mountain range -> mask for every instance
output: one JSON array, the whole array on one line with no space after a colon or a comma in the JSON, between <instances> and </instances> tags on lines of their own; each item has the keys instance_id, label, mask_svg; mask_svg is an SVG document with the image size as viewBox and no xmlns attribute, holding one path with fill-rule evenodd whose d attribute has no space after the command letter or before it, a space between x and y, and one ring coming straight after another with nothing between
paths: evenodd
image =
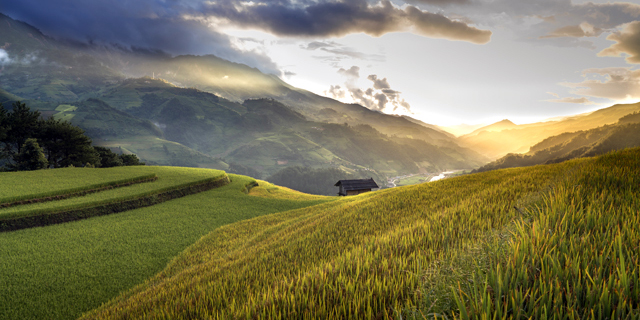
<instances>
[{"instance_id":1,"label":"mountain range","mask_svg":"<svg viewBox=\"0 0 640 320\"><path fill-rule=\"evenodd\" d=\"M354 104L347 104L291 86L275 75L265 74L257 69L211 56L172 56L160 51L89 44L51 38L30 25L0 14L0 48L5 54L0 71L0 102L10 109L11 102L20 100L41 111L42 115L68 120L84 129L96 145L109 147L116 152L134 153L149 164L215 168L258 177L271 176L285 167L339 168L347 174L365 177L375 176L381 179L411 173L475 168L510 153L525 153L532 146L550 137L616 123L621 117L640 110L640 105L619 105L554 121L517 125L506 119L482 128L468 127L457 129L474 130L458 137L437 126L406 116L389 115Z\"/></svg>"},{"instance_id":2,"label":"mountain range","mask_svg":"<svg viewBox=\"0 0 640 320\"><path fill-rule=\"evenodd\" d=\"M96 144L128 153L135 153L148 164L195 166L223 169L244 167L260 175L270 175L287 166L338 167L350 173L373 172L380 176L391 176L413 172L476 167L488 160L474 151L458 145L454 136L434 126L411 118L384 114L355 104L346 104L290 86L276 76L264 74L257 69L211 56L170 56L160 52L88 45L50 38L31 26L3 15L0 19L0 40L8 57L0 74L0 100L8 107L11 101L22 100L47 116L65 119L83 128Z\"/></svg>"}]
</instances>

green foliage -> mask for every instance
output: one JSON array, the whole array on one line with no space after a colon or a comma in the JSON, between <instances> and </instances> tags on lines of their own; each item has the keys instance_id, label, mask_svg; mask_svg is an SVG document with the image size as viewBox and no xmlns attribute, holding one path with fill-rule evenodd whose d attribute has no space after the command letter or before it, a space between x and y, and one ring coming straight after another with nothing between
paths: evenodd
<instances>
[{"instance_id":1,"label":"green foliage","mask_svg":"<svg viewBox=\"0 0 640 320\"><path fill-rule=\"evenodd\" d=\"M40 116L40 111L32 111L23 103L19 102L15 102L12 106L11 112L3 111L4 116L0 116L0 120L3 120L3 125L5 133L3 134L4 138L0 142L2 144L3 151L11 158L20 153L22 147L25 143L27 139L36 136L40 133L41 124L39 120ZM4 106L0 105L0 109L4 110Z\"/></svg>"},{"instance_id":2,"label":"green foliage","mask_svg":"<svg viewBox=\"0 0 640 320\"><path fill-rule=\"evenodd\" d=\"M104 147L95 146L94 149L98 152L100 159L100 167L105 167L103 168L112 167L123 166L124 163L121 157L117 154L111 151L111 149Z\"/></svg>"},{"instance_id":3,"label":"green foliage","mask_svg":"<svg viewBox=\"0 0 640 320\"><path fill-rule=\"evenodd\" d=\"M140 159L134 154L121 154L119 156L125 166L132 166L145 165L145 163L140 161Z\"/></svg>"},{"instance_id":4,"label":"green foliage","mask_svg":"<svg viewBox=\"0 0 640 320\"><path fill-rule=\"evenodd\" d=\"M246 195L240 191L245 185L254 181L247 177L231 175L232 183L226 186L153 206L112 215L45 227L0 233L0 307L0 319L73 319L105 302L159 272L177 255L204 235L226 224L267 214L310 206L327 200L301 195L294 199ZM105 169L66 169L46 170L65 172L59 175L42 178L42 184L55 184L56 179L83 174L92 179L114 179L121 172L138 174L149 167L120 167ZM177 179L181 176L208 171L200 169L165 168L178 171L173 177ZM32 172L1 173L0 175L26 176L31 180ZM288 193L265 192L266 195ZM78 175L76 183L83 183Z\"/></svg>"},{"instance_id":5,"label":"green foliage","mask_svg":"<svg viewBox=\"0 0 640 320\"><path fill-rule=\"evenodd\" d=\"M44 154L42 149L35 138L28 138L22 147L20 152L15 157L15 161L16 163L14 167L16 171L35 170L43 169L48 167L48 162Z\"/></svg>"},{"instance_id":6,"label":"green foliage","mask_svg":"<svg viewBox=\"0 0 640 320\"><path fill-rule=\"evenodd\" d=\"M42 148L48 164L54 168L67 167L71 165L78 167L86 164L99 165L100 159L97 152L91 147L91 139L84 135L84 131L68 122L51 118L44 120L40 119L40 111L32 111L24 103L16 102L9 113L0 104L0 147L3 153L8 159L8 167L14 169L31 167L23 165L18 166L16 162L24 162L22 148L27 140L32 138L37 140L38 145Z\"/></svg>"},{"instance_id":7,"label":"green foliage","mask_svg":"<svg viewBox=\"0 0 640 320\"><path fill-rule=\"evenodd\" d=\"M100 156L91 145L92 140L84 134L83 130L67 121L57 120L53 118L49 118L43 122L40 138L46 150L47 158L51 166L54 168L66 167L72 165L76 167L80 167L87 163L100 165Z\"/></svg>"}]
</instances>

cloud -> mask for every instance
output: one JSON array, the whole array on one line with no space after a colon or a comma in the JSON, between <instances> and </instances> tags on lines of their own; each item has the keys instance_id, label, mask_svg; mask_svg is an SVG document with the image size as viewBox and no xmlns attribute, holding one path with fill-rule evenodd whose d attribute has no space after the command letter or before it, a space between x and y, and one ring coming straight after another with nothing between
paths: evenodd
<instances>
[{"instance_id":1,"label":"cloud","mask_svg":"<svg viewBox=\"0 0 640 320\"><path fill-rule=\"evenodd\" d=\"M409 5L403 9L395 6L387 0L372 4L365 0L321 1L312 2L308 1L295 2L283 1L269 1L247 2L231 0L206 2L206 16L225 21L229 24L240 27L257 29L281 36L308 37L338 37L354 33L363 33L373 36L380 36L390 32L409 31L426 37L473 42L481 45L490 41L491 31L478 29L459 21L452 20L443 15L424 11Z\"/></svg>"},{"instance_id":2,"label":"cloud","mask_svg":"<svg viewBox=\"0 0 640 320\"><path fill-rule=\"evenodd\" d=\"M584 22L579 25L567 26L559 28L553 31L550 34L540 37L543 38L572 37L580 38L581 37L596 37L603 33L603 29L595 27L588 22Z\"/></svg>"},{"instance_id":3,"label":"cloud","mask_svg":"<svg viewBox=\"0 0 640 320\"><path fill-rule=\"evenodd\" d=\"M12 64L26 65L35 64L39 64L44 62L43 59L39 58L37 52L32 52L24 54L20 57L11 57L7 51L3 49L0 49L0 66L4 66Z\"/></svg>"},{"instance_id":4,"label":"cloud","mask_svg":"<svg viewBox=\"0 0 640 320\"><path fill-rule=\"evenodd\" d=\"M357 66L352 66L352 67L348 69L340 68L338 71L338 73L349 78L357 79L361 76L359 74L360 68Z\"/></svg>"},{"instance_id":5,"label":"cloud","mask_svg":"<svg viewBox=\"0 0 640 320\"><path fill-rule=\"evenodd\" d=\"M222 58L256 67L267 73L280 73L274 62L260 52L240 50L234 47L229 36L213 30L207 20L192 18L198 15L202 4L199 0L138 0L134 1L114 0L50 0L46 1L34 0L23 0L19 1L0 1L0 12L33 25L52 37L71 39L82 42L128 48L158 49L173 54L195 54L199 55L212 54Z\"/></svg>"},{"instance_id":6,"label":"cloud","mask_svg":"<svg viewBox=\"0 0 640 320\"><path fill-rule=\"evenodd\" d=\"M331 85L329 90L324 92L325 95L339 100L344 100L350 97L352 101L360 104L372 110L383 112L409 114L411 113L411 105L401 97L401 92L391 89L387 78L380 79L375 73L366 77L372 82L372 86L364 90L357 86L357 81L359 77L360 68L357 66L353 66L349 69L339 68L338 73L346 77L344 87Z\"/></svg>"},{"instance_id":7,"label":"cloud","mask_svg":"<svg viewBox=\"0 0 640 320\"><path fill-rule=\"evenodd\" d=\"M624 100L640 98L640 70L633 70L630 68L595 68L583 70L584 81L576 83L570 83L566 82L560 84L566 87L572 88L571 93L576 95L606 98L613 100Z\"/></svg>"},{"instance_id":8,"label":"cloud","mask_svg":"<svg viewBox=\"0 0 640 320\"><path fill-rule=\"evenodd\" d=\"M360 52L354 49L340 44L336 42L331 41L325 42L318 41L314 41L307 44L306 46L302 45L300 47L304 49L313 51L318 49L325 52L338 56L348 57L356 59L376 61L385 61L385 56L377 54L368 54ZM327 60L327 57L314 57L323 60ZM341 60L341 58L333 57L335 59Z\"/></svg>"},{"instance_id":9,"label":"cloud","mask_svg":"<svg viewBox=\"0 0 640 320\"><path fill-rule=\"evenodd\" d=\"M333 98L338 100L343 99L346 97L346 91L339 85L331 85L329 90L328 91L324 91L324 96L329 96Z\"/></svg>"},{"instance_id":10,"label":"cloud","mask_svg":"<svg viewBox=\"0 0 640 320\"><path fill-rule=\"evenodd\" d=\"M585 97L579 97L581 98L573 97L563 97L565 98L548 100L545 101L552 102L563 103L582 104L594 104L596 103L592 101Z\"/></svg>"},{"instance_id":11,"label":"cloud","mask_svg":"<svg viewBox=\"0 0 640 320\"><path fill-rule=\"evenodd\" d=\"M640 4L628 2L594 3L586 1L582 3L570 0L473 0L463 3L452 2L446 5L441 5L439 13L448 17L459 15L463 16L481 26L494 27L510 30L517 35L520 40L540 42L555 46L571 46L595 49L593 42L588 40L568 40L572 38L582 39L590 37L596 37L603 33L611 32L615 28L623 24L632 22L640 19ZM414 3L418 2L434 4L438 1L403 0L407 3Z\"/></svg>"},{"instance_id":12,"label":"cloud","mask_svg":"<svg viewBox=\"0 0 640 320\"><path fill-rule=\"evenodd\" d=\"M636 21L623 25L622 30L613 33L607 36L607 40L615 41L616 43L605 49L598 54L600 56L611 56L618 57L624 54L629 55L625 58L627 62L636 64L640 63L640 21Z\"/></svg>"},{"instance_id":13,"label":"cloud","mask_svg":"<svg viewBox=\"0 0 640 320\"><path fill-rule=\"evenodd\" d=\"M295 73L290 71L286 71L286 69L283 73L286 78L290 78L298 74Z\"/></svg>"},{"instance_id":14,"label":"cloud","mask_svg":"<svg viewBox=\"0 0 640 320\"><path fill-rule=\"evenodd\" d=\"M487 30L483 30L471 27L464 23L459 21L454 21L440 14L436 14L419 10L418 8L409 6L405 10L407 14L407 19L413 24L413 28L417 34L433 38L441 38L451 40L466 41L477 44L485 44L489 42L491 38L492 32Z\"/></svg>"},{"instance_id":15,"label":"cloud","mask_svg":"<svg viewBox=\"0 0 640 320\"><path fill-rule=\"evenodd\" d=\"M373 84L373 85L375 89L386 89L390 88L390 86L386 78L380 79L378 79L377 75L370 75L366 78L374 83Z\"/></svg>"},{"instance_id":16,"label":"cloud","mask_svg":"<svg viewBox=\"0 0 640 320\"><path fill-rule=\"evenodd\" d=\"M383 55L371 54L367 54L359 52L347 47L342 48L331 49L327 48L321 48L320 50L334 54L362 60L383 61L386 59Z\"/></svg>"},{"instance_id":17,"label":"cloud","mask_svg":"<svg viewBox=\"0 0 640 320\"><path fill-rule=\"evenodd\" d=\"M455 5L464 5L469 4L472 2L469 0L407 0L406 3L419 4L434 5L432 6L445 7Z\"/></svg>"},{"instance_id":18,"label":"cloud","mask_svg":"<svg viewBox=\"0 0 640 320\"><path fill-rule=\"evenodd\" d=\"M12 60L4 49L0 49L0 66L11 64Z\"/></svg>"},{"instance_id":19,"label":"cloud","mask_svg":"<svg viewBox=\"0 0 640 320\"><path fill-rule=\"evenodd\" d=\"M315 50L320 48L335 47L341 46L338 43L329 41L329 42L314 41L309 43L308 43L306 47L305 46L301 46L301 48L308 50Z\"/></svg>"}]
</instances>

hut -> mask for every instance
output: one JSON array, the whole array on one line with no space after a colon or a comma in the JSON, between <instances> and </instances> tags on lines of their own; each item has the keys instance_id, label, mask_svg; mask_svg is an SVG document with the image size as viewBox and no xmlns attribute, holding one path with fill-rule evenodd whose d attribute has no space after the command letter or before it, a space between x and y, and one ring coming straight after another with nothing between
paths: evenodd
<instances>
[{"instance_id":1,"label":"hut","mask_svg":"<svg viewBox=\"0 0 640 320\"><path fill-rule=\"evenodd\" d=\"M368 192L375 188L380 188L372 178L368 179L341 180L339 180L334 186L340 187L338 195L343 196L356 195L361 193Z\"/></svg>"}]
</instances>

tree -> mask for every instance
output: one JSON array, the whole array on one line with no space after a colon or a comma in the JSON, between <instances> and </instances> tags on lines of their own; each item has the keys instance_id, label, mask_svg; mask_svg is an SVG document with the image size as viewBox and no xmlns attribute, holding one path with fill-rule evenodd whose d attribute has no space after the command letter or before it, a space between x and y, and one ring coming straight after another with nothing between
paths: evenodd
<instances>
[{"instance_id":1,"label":"tree","mask_svg":"<svg viewBox=\"0 0 640 320\"><path fill-rule=\"evenodd\" d=\"M7 155L5 154L5 150L4 146L7 133L9 129L8 114L0 102L0 160L5 158Z\"/></svg>"},{"instance_id":2,"label":"tree","mask_svg":"<svg viewBox=\"0 0 640 320\"><path fill-rule=\"evenodd\" d=\"M121 154L120 157L121 158L124 165L126 166L145 165L145 163L144 162L140 162L140 159L134 154Z\"/></svg>"},{"instance_id":3,"label":"tree","mask_svg":"<svg viewBox=\"0 0 640 320\"><path fill-rule=\"evenodd\" d=\"M116 153L112 152L109 148L97 146L94 146L94 149L98 152L100 159L100 167L111 167L122 166L124 165L123 161Z\"/></svg>"},{"instance_id":4,"label":"tree","mask_svg":"<svg viewBox=\"0 0 640 320\"><path fill-rule=\"evenodd\" d=\"M41 123L39 111L31 111L25 104L18 101L14 103L12 111L8 113L4 110L4 106L0 106L3 119L0 120L4 122L0 131L4 131L4 133L0 132L0 137L4 153L11 158L20 152L27 139L36 136L40 133Z\"/></svg>"},{"instance_id":5,"label":"tree","mask_svg":"<svg viewBox=\"0 0 640 320\"><path fill-rule=\"evenodd\" d=\"M39 137L46 151L46 155L49 162L54 168L65 167L72 165L78 167L82 166L87 163L100 167L100 157L97 151L91 146L92 140L85 135L83 130L67 121L57 120L50 118L43 122L41 133Z\"/></svg>"},{"instance_id":6,"label":"tree","mask_svg":"<svg viewBox=\"0 0 640 320\"><path fill-rule=\"evenodd\" d=\"M17 171L32 170L36 170L43 169L48 167L48 162L46 158L42 149L35 138L28 138L20 149L21 151L16 155L15 160L15 165L10 166Z\"/></svg>"}]
</instances>

